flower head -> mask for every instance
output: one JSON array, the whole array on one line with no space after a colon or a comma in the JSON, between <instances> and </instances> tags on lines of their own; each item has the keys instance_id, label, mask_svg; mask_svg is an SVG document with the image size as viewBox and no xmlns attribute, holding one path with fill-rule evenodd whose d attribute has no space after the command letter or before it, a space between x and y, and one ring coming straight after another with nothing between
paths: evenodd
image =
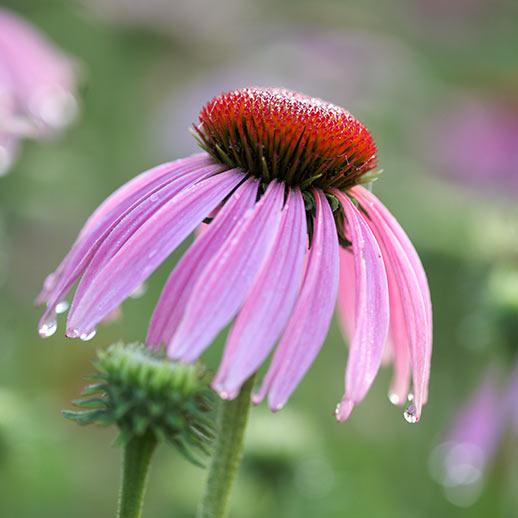
<instances>
[{"instance_id":1,"label":"flower head","mask_svg":"<svg viewBox=\"0 0 518 518\"><path fill-rule=\"evenodd\" d=\"M344 189L355 184L358 178L376 166L376 147L372 137L363 124L342 108L318 99L284 89L246 88L221 95L209 102L200 113L200 124L195 128L205 148L215 159L240 168L260 179L267 181L277 178L289 185L326 189L334 187Z\"/></svg>"},{"instance_id":2,"label":"flower head","mask_svg":"<svg viewBox=\"0 0 518 518\"><path fill-rule=\"evenodd\" d=\"M23 137L43 138L60 130L70 122L77 110L77 104L73 93L76 87L76 79L75 68L71 60L55 47L35 28L8 10L0 8L0 174L7 171L15 157L17 142Z\"/></svg>"},{"instance_id":3,"label":"flower head","mask_svg":"<svg viewBox=\"0 0 518 518\"><path fill-rule=\"evenodd\" d=\"M228 337L223 359L212 385L222 398L232 398L274 350L270 367L253 399L257 402L267 395L270 408L277 411L284 405L320 351L326 335L339 291L341 317L350 345L344 396L335 414L343 422L369 390L388 347L396 367L391 401L406 402L411 378L415 397L409 420L418 421L427 394L431 349L431 308L426 278L418 256L404 232L378 199L360 184L368 180L377 162L374 141L365 127L345 110L325 102L282 89L247 88L217 96L202 110L196 132L207 152L153 168L122 187L98 208L87 222L71 250L56 271L47 278L39 300L48 305L40 323L40 333L45 336L56 328L56 307L64 300L74 283L79 280L68 317L67 336L89 338L98 323L132 293L201 222L208 222L170 275L152 317L146 341L151 348L165 344L169 357L189 363L197 359L226 325L235 320Z\"/></svg>"}]
</instances>

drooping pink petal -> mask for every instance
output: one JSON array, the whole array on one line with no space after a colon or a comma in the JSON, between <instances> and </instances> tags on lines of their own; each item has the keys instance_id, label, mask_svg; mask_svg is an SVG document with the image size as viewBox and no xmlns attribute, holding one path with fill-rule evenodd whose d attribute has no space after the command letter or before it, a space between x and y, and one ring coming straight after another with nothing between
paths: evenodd
<instances>
[{"instance_id":1,"label":"drooping pink petal","mask_svg":"<svg viewBox=\"0 0 518 518\"><path fill-rule=\"evenodd\" d=\"M240 387L259 367L267 357L286 325L293 309L302 279L305 253L307 246L306 214L302 194L298 190L290 189L288 199L283 209L279 230L273 247L230 333L221 365L212 385L215 390L230 397L238 393Z\"/></svg>"},{"instance_id":2,"label":"drooping pink petal","mask_svg":"<svg viewBox=\"0 0 518 518\"><path fill-rule=\"evenodd\" d=\"M210 167L183 175L155 192L136 207L128 212L124 217L110 232L96 251L85 271L75 293L71 311L74 311L76 306L82 303L82 299L92 280L118 251L137 231L148 220L176 195L189 186L214 173Z\"/></svg>"},{"instance_id":3,"label":"drooping pink petal","mask_svg":"<svg viewBox=\"0 0 518 518\"><path fill-rule=\"evenodd\" d=\"M419 419L423 405L426 401L429 377L432 345L432 324L430 295L424 270L415 250L404 232L396 221L376 197L364 188L358 186L352 189L353 193L367 213L369 223L382 249L386 262L392 269L394 277L390 287L399 290L400 302L399 306L404 313L404 318L409 344L412 366L412 374L415 396L415 419Z\"/></svg>"},{"instance_id":4,"label":"drooping pink petal","mask_svg":"<svg viewBox=\"0 0 518 518\"><path fill-rule=\"evenodd\" d=\"M48 296L47 307L40 321L40 328L44 329L48 322L53 320L56 306L64 299L76 280L83 274L82 278L75 295L72 310L81 300L85 290L94 275L124 243L147 218L184 188L220 170L219 166L212 165L207 167L178 175L172 179L162 180L154 190L148 191L146 197L142 197L125 211L106 228L102 226L103 232L94 231L83 239L80 245L73 249L68 266L62 273L59 279Z\"/></svg>"},{"instance_id":5,"label":"drooping pink petal","mask_svg":"<svg viewBox=\"0 0 518 518\"><path fill-rule=\"evenodd\" d=\"M392 350L392 357L394 373L389 393L389 398L392 403L399 405L404 404L409 394L411 372L410 341L405 320L405 309L402 302L399 289L397 285L397 276L386 252L382 246L382 254L385 259L389 289L390 311L389 344Z\"/></svg>"},{"instance_id":6,"label":"drooping pink petal","mask_svg":"<svg viewBox=\"0 0 518 518\"><path fill-rule=\"evenodd\" d=\"M342 421L352 410L350 403L356 404L364 398L379 370L388 334L389 318L389 304L387 278L379 245L360 212L345 194L335 190L334 195L338 198L344 210L353 251L354 260L355 294L355 313L354 334L350 343L348 362L345 380L345 394L336 411L337 420ZM341 406L345 407L347 411L343 410Z\"/></svg>"},{"instance_id":7,"label":"drooping pink petal","mask_svg":"<svg viewBox=\"0 0 518 518\"><path fill-rule=\"evenodd\" d=\"M209 166L214 165L213 159L206 153L200 153L195 155L156 166L138 175L115 191L109 196L103 202L88 219L80 232L80 236L87 234L102 220L115 209L119 214L122 210L144 196L157 186L154 180L173 179L192 170Z\"/></svg>"},{"instance_id":8,"label":"drooping pink petal","mask_svg":"<svg viewBox=\"0 0 518 518\"><path fill-rule=\"evenodd\" d=\"M239 170L231 170L208 178L185 189L165 204L146 221L95 276L85 291L81 303L71 309L67 324L67 335L75 336L91 332L99 321L131 294L196 227L244 178L243 173Z\"/></svg>"},{"instance_id":9,"label":"drooping pink petal","mask_svg":"<svg viewBox=\"0 0 518 518\"><path fill-rule=\"evenodd\" d=\"M343 333L350 343L354 335L355 327L356 304L355 299L355 284L354 259L353 252L351 247L346 248L340 247L339 251L340 265L338 303L338 314Z\"/></svg>"},{"instance_id":10,"label":"drooping pink petal","mask_svg":"<svg viewBox=\"0 0 518 518\"><path fill-rule=\"evenodd\" d=\"M87 221L70 251L55 271L46 278L42 292L37 297L36 302L40 304L55 299L60 300L79 276L95 251L109 233L121 220L129 212L152 195L157 190L183 175L207 167L215 167L213 161L199 155L194 157L160 165L141 174L120 188L106 200L98 208Z\"/></svg>"},{"instance_id":11,"label":"drooping pink petal","mask_svg":"<svg viewBox=\"0 0 518 518\"><path fill-rule=\"evenodd\" d=\"M284 197L284 184L272 182L263 196L254 209L249 211L215 256L206 266L193 289L182 320L168 348L168 354L171 358L189 362L197 358L210 343L221 329L234 317L246 298L264 262L277 234Z\"/></svg>"},{"instance_id":12,"label":"drooping pink petal","mask_svg":"<svg viewBox=\"0 0 518 518\"><path fill-rule=\"evenodd\" d=\"M331 209L325 195L319 190L314 190L316 209L312 241L303 282L291 317L277 347L270 366L260 389L254 396L254 402L258 402L268 393L269 406L273 410L279 410L286 402L314 360L321 348L328 330L336 300L338 285L339 266L338 261L338 243L336 227Z\"/></svg>"},{"instance_id":13,"label":"drooping pink petal","mask_svg":"<svg viewBox=\"0 0 518 518\"><path fill-rule=\"evenodd\" d=\"M156 346L169 343L183 315L185 307L197 279L200 274L231 233L235 227L244 216L246 212L253 208L256 201L259 180L251 179L244 182L234 193L219 212L215 218L183 256L170 275L163 289L150 323L146 340L146 344L150 346Z\"/></svg>"}]
</instances>

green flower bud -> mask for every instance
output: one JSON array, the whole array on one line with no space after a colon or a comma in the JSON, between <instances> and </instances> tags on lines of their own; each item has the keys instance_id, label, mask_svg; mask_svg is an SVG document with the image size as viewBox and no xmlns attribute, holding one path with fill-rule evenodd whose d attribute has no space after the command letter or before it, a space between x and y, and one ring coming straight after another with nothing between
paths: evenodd
<instances>
[{"instance_id":1,"label":"green flower bud","mask_svg":"<svg viewBox=\"0 0 518 518\"><path fill-rule=\"evenodd\" d=\"M96 424L104 426L116 424L120 432L116 442L125 445L133 438L152 435L159 441L172 443L186 458L198 465L199 461L193 450L208 454L208 447L213 437L212 414L212 393L208 387L208 377L205 371L199 364L189 365L171 362L161 354L154 352L138 343L126 345L119 343L98 352L94 365L99 373L87 378L95 382L82 391L82 398L73 402L80 409L76 411L64 410L63 415L81 425Z\"/></svg>"}]
</instances>

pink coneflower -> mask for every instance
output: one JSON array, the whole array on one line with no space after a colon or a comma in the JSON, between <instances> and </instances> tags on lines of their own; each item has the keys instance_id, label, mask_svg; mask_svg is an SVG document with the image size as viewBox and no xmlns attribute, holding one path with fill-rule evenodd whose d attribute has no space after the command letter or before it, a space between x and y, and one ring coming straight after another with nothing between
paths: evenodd
<instances>
[{"instance_id":1,"label":"pink coneflower","mask_svg":"<svg viewBox=\"0 0 518 518\"><path fill-rule=\"evenodd\" d=\"M391 348L396 370L391 399L403 403L408 397L410 377L413 383L413 402L406 414L408 421L417 422L427 395L431 350L431 307L425 274L415 251L402 229L376 197L360 184L371 180L377 161L375 144L368 130L347 111L330 103L283 89L247 88L217 96L202 109L195 132L205 153L153 168L131 181L106 200L88 220L74 246L55 273L48 277L40 299L48 304L39 326L41 335L50 335L56 328L56 307L64 300L75 281L80 280L68 315L67 336L88 339L97 325L144 281L201 222L209 222L171 273L153 314L146 341L150 347L165 345L170 358L187 362L196 360L224 327L235 318L213 386L223 398L232 398L275 348L269 370L254 397L256 402L267 396L271 410L282 408L314 360L323 344L340 290L340 314L351 339L344 395L335 412L338 420L343 421L366 394L377 373L387 344Z\"/></svg>"},{"instance_id":2,"label":"pink coneflower","mask_svg":"<svg viewBox=\"0 0 518 518\"><path fill-rule=\"evenodd\" d=\"M24 137L43 138L56 132L68 124L77 111L77 105L73 93L76 86L75 70L71 60L55 47L35 28L8 10L0 8L0 174L7 172L15 157L17 142Z\"/></svg>"}]
</instances>

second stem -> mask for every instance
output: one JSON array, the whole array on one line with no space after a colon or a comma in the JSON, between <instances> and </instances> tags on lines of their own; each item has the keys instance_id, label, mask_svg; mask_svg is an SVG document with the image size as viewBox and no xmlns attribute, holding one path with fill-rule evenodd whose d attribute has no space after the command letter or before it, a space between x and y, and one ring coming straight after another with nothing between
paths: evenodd
<instances>
[{"instance_id":1,"label":"second stem","mask_svg":"<svg viewBox=\"0 0 518 518\"><path fill-rule=\"evenodd\" d=\"M228 514L231 493L233 485L241 460L244 441L244 436L249 414L251 393L254 385L255 375L252 375L243 385L237 398L231 401L221 401L218 413L217 428L217 433L204 496L198 511L197 518L225 518Z\"/></svg>"}]
</instances>

